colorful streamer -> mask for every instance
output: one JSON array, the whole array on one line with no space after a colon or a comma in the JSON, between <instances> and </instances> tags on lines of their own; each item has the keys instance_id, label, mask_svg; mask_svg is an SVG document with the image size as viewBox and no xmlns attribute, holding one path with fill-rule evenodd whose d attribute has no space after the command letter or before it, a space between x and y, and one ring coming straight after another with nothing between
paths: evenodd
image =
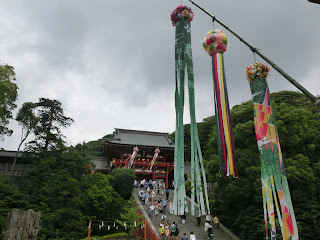
<instances>
[{"instance_id":1,"label":"colorful streamer","mask_svg":"<svg viewBox=\"0 0 320 240\"><path fill-rule=\"evenodd\" d=\"M254 122L257 141L261 162L261 175L264 213L266 232L266 239L268 239L268 222L269 220L271 240L276 239L276 226L275 213L274 209L276 209L282 234L284 240L299 240L298 231L289 190L287 179L284 168L284 164L282 160L282 156L276 123L275 113L273 108L270 94L266 78L270 69L261 63L256 63L246 68L246 72L250 85L252 95L254 112ZM278 200L280 203L280 209L279 206Z\"/></svg>"},{"instance_id":2,"label":"colorful streamer","mask_svg":"<svg viewBox=\"0 0 320 240\"><path fill-rule=\"evenodd\" d=\"M183 123L184 101L184 83L185 73L187 70L188 82L189 102L191 125L191 209L191 215L195 215L195 194L197 198L199 215L204 215L206 211L210 213L205 172L200 145L196 120L195 115L194 81L191 42L191 22L193 18L193 13L190 7L180 5L171 14L172 25L176 26L175 49L175 80L176 85L175 94L176 121L175 144L175 151L174 162L175 166L174 171L174 188L173 211L175 215L182 215L186 212L188 212L188 207L186 198L184 174L184 130ZM205 208L203 192L205 193L206 206Z\"/></svg>"},{"instance_id":3,"label":"colorful streamer","mask_svg":"<svg viewBox=\"0 0 320 240\"><path fill-rule=\"evenodd\" d=\"M159 148L156 148L155 151L153 158L149 164L148 165L146 169L147 170L149 170L149 174L152 170L152 166L153 167L156 160L158 156L158 155L160 152Z\"/></svg>"},{"instance_id":4,"label":"colorful streamer","mask_svg":"<svg viewBox=\"0 0 320 240\"><path fill-rule=\"evenodd\" d=\"M236 164L235 151L230 113L226 79L224 67L224 59L223 54L227 48L228 40L226 34L220 30L216 29L207 33L206 37L203 42L203 46L206 52L212 57L213 71L214 92L215 100L215 109L216 125L217 135L218 151L220 163L220 175L226 177L224 176L229 176L238 177L238 174Z\"/></svg>"},{"instance_id":5,"label":"colorful streamer","mask_svg":"<svg viewBox=\"0 0 320 240\"><path fill-rule=\"evenodd\" d=\"M135 158L139 150L137 146L133 148L133 153L126 159L125 166L123 167L127 168L125 167L131 168Z\"/></svg>"}]
</instances>

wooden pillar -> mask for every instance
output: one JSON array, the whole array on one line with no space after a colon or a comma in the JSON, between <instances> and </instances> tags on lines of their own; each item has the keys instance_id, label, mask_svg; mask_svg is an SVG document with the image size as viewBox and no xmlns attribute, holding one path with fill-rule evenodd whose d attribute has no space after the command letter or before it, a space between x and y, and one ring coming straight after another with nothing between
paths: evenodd
<instances>
[{"instance_id":1,"label":"wooden pillar","mask_svg":"<svg viewBox=\"0 0 320 240\"><path fill-rule=\"evenodd\" d=\"M156 177L155 179L155 170L154 168L152 176L152 180L155 181Z\"/></svg>"},{"instance_id":2,"label":"wooden pillar","mask_svg":"<svg viewBox=\"0 0 320 240\"><path fill-rule=\"evenodd\" d=\"M145 224L144 229L144 239L147 240L147 222L145 218L144 226Z\"/></svg>"},{"instance_id":3,"label":"wooden pillar","mask_svg":"<svg viewBox=\"0 0 320 240\"><path fill-rule=\"evenodd\" d=\"M167 168L165 180L166 189L168 189L168 178L169 172L168 174L168 170Z\"/></svg>"},{"instance_id":4,"label":"wooden pillar","mask_svg":"<svg viewBox=\"0 0 320 240\"><path fill-rule=\"evenodd\" d=\"M91 228L92 224L92 220L90 218L90 221L88 229L88 240L90 240Z\"/></svg>"}]
</instances>

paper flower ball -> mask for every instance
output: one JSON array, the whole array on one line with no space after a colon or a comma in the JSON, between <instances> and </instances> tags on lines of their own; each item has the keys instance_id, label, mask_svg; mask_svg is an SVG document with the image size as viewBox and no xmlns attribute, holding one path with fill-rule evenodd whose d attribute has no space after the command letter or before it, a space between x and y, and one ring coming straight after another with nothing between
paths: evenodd
<instances>
[{"instance_id":1,"label":"paper flower ball","mask_svg":"<svg viewBox=\"0 0 320 240\"><path fill-rule=\"evenodd\" d=\"M261 63L254 63L246 68L246 74L249 81L252 81L256 79L263 79L267 77L270 70L270 68L265 65Z\"/></svg>"},{"instance_id":2,"label":"paper flower ball","mask_svg":"<svg viewBox=\"0 0 320 240\"><path fill-rule=\"evenodd\" d=\"M194 19L193 18L194 15L190 7L180 5L171 13L171 17L172 25L175 26L178 21L179 20L184 18L190 22Z\"/></svg>"},{"instance_id":3,"label":"paper flower ball","mask_svg":"<svg viewBox=\"0 0 320 240\"><path fill-rule=\"evenodd\" d=\"M206 52L211 56L215 53L223 53L225 52L227 48L228 40L226 35L222 30L216 29L215 30L209 31L206 36L206 37L203 41L203 47Z\"/></svg>"}]
</instances>

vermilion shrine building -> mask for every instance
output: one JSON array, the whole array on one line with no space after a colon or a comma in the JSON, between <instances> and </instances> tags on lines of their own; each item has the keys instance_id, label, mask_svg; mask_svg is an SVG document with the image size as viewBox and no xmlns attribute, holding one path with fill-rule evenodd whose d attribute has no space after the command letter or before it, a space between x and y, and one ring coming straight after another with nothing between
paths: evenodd
<instances>
[{"instance_id":1,"label":"vermilion shrine building","mask_svg":"<svg viewBox=\"0 0 320 240\"><path fill-rule=\"evenodd\" d=\"M103 157L112 162L112 168L123 167L125 166L126 160L133 152L133 148L137 146L139 149L132 166L135 171L137 180L147 179L146 180L152 179L157 181L161 179L165 181L167 187L171 186L173 178L174 160L174 143L170 138L168 133L155 132L121 129L115 129L112 139L107 139L105 142ZM153 158L156 147L159 148L160 152L151 171L145 169Z\"/></svg>"}]
</instances>

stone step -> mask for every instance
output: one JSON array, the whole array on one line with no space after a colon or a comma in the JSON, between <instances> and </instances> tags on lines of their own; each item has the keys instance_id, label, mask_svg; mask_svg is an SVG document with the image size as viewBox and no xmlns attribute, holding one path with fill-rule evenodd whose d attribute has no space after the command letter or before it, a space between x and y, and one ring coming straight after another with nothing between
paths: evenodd
<instances>
[{"instance_id":1,"label":"stone step","mask_svg":"<svg viewBox=\"0 0 320 240\"><path fill-rule=\"evenodd\" d=\"M207 239L207 232L204 231L205 216L201 217L201 223L199 228L197 224L196 216L191 216L189 212L186 215L186 223L182 225L180 216L174 215L169 214L169 209L167 205L166 211L167 217L165 223L168 219L171 223L175 222L177 225L180 231L178 238L179 240L185 232L188 237L189 237L191 230L196 236L197 240L203 240ZM213 234L215 240L241 240L238 238L221 224L220 224L219 228L213 228ZM157 215L154 219L150 219L148 215L149 210L147 205L138 204L143 208L145 214L145 218L148 218L153 225L155 231L159 231L161 220L161 214ZM140 203L139 199L139 195L138 193L140 189L136 188L134 191L136 201ZM165 194L156 194L155 198L156 200L161 199L166 199ZM173 201L173 192L174 191L170 190L169 198L167 202ZM188 207L190 210L190 201L188 201Z\"/></svg>"}]
</instances>

